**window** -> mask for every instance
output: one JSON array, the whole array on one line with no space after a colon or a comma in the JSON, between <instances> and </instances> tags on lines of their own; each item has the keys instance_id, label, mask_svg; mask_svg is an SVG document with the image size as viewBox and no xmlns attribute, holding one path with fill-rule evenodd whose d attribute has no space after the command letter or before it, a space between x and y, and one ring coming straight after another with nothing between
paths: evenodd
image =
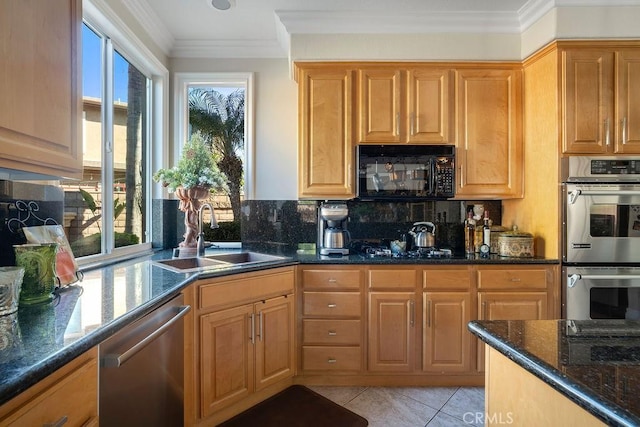
<instances>
[{"instance_id":1,"label":"window","mask_svg":"<svg viewBox=\"0 0 640 427\"><path fill-rule=\"evenodd\" d=\"M225 222L239 222L241 200L250 196L253 189L253 119L250 113L252 109L252 73L216 73L206 74L176 73L176 130L177 140L183 143L198 134L210 146L217 157L220 170L226 174L230 190L225 194L217 194L213 196L218 224L223 228ZM233 233L223 233L219 235L224 241L226 236Z\"/></svg>"},{"instance_id":2,"label":"window","mask_svg":"<svg viewBox=\"0 0 640 427\"><path fill-rule=\"evenodd\" d=\"M139 43L125 38L112 22L89 6L83 26L82 60L83 76L83 177L81 181L63 181L61 184L65 192L65 221L69 226L69 239L73 250L80 263L97 262L108 258L125 257L151 249L151 208L150 204L151 196L152 147L162 148L162 113L163 83L166 79L166 69L157 63L148 52L141 51Z\"/></svg>"}]
</instances>

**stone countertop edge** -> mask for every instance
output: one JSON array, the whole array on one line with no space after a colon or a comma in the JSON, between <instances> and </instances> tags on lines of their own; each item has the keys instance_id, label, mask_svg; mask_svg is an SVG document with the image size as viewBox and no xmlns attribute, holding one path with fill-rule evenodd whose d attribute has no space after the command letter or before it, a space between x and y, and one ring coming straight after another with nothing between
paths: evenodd
<instances>
[{"instance_id":1,"label":"stone countertop edge","mask_svg":"<svg viewBox=\"0 0 640 427\"><path fill-rule=\"evenodd\" d=\"M370 258L353 254L346 257L321 257L317 255L287 255L287 260L265 263L258 266L242 266L225 270L204 271L196 273L175 273L175 285L150 300L145 302L95 330L49 355L38 362L23 369L21 373L0 383L0 406L85 352L99 344L125 326L143 317L174 297L193 281L272 268L303 264L349 264L358 265L367 264L398 265L479 264L551 264L558 263L558 259L532 258L506 258L495 256L486 259L448 258L417 259L385 257L381 258ZM138 263L171 258L171 251L158 251L152 257L146 256L135 259L87 269L107 271L114 268ZM160 265L152 268L163 269Z\"/></svg>"},{"instance_id":2,"label":"stone countertop edge","mask_svg":"<svg viewBox=\"0 0 640 427\"><path fill-rule=\"evenodd\" d=\"M527 371L535 376L608 425L613 426L635 427L639 425L640 419L629 414L617 405L609 401L588 388L571 380L556 369L537 357L513 344L498 337L485 328L482 324L500 321L470 321L467 328L481 340L508 358Z\"/></svg>"}]
</instances>

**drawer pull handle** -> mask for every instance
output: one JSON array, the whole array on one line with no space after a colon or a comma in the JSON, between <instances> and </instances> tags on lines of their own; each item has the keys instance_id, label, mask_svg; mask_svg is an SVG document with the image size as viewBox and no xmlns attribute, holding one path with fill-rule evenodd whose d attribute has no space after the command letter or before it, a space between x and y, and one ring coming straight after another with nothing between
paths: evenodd
<instances>
[{"instance_id":1,"label":"drawer pull handle","mask_svg":"<svg viewBox=\"0 0 640 427\"><path fill-rule=\"evenodd\" d=\"M336 308L337 306L338 305L334 303L330 303L326 306L329 308Z\"/></svg>"},{"instance_id":2,"label":"drawer pull handle","mask_svg":"<svg viewBox=\"0 0 640 427\"><path fill-rule=\"evenodd\" d=\"M328 331L328 335L331 336L337 336L337 332L335 331L330 331L332 330Z\"/></svg>"},{"instance_id":3,"label":"drawer pull handle","mask_svg":"<svg viewBox=\"0 0 640 427\"><path fill-rule=\"evenodd\" d=\"M337 279L333 278L329 278L328 281L330 283L336 283L337 281Z\"/></svg>"},{"instance_id":4,"label":"drawer pull handle","mask_svg":"<svg viewBox=\"0 0 640 427\"><path fill-rule=\"evenodd\" d=\"M511 281L514 282L519 282L522 280L519 278L512 278Z\"/></svg>"},{"instance_id":5,"label":"drawer pull handle","mask_svg":"<svg viewBox=\"0 0 640 427\"><path fill-rule=\"evenodd\" d=\"M62 416L58 421L51 423L47 423L43 424L43 427L60 427L67 423L68 419L67 416Z\"/></svg>"},{"instance_id":6,"label":"drawer pull handle","mask_svg":"<svg viewBox=\"0 0 640 427\"><path fill-rule=\"evenodd\" d=\"M329 358L327 361L327 363L332 364L334 364L338 361L334 358Z\"/></svg>"}]
</instances>

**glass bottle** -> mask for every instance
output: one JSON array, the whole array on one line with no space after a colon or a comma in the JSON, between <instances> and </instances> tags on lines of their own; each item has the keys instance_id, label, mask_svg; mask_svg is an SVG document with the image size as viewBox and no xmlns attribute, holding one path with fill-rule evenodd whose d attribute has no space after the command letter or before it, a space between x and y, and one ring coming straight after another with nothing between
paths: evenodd
<instances>
[{"instance_id":1,"label":"glass bottle","mask_svg":"<svg viewBox=\"0 0 640 427\"><path fill-rule=\"evenodd\" d=\"M469 211L468 216L465 222L465 250L467 254L473 254L475 251L475 220L473 219L473 215L471 211Z\"/></svg>"},{"instance_id":2,"label":"glass bottle","mask_svg":"<svg viewBox=\"0 0 640 427\"><path fill-rule=\"evenodd\" d=\"M484 213L483 235L483 244L491 245L491 231L488 212L486 209Z\"/></svg>"}]
</instances>

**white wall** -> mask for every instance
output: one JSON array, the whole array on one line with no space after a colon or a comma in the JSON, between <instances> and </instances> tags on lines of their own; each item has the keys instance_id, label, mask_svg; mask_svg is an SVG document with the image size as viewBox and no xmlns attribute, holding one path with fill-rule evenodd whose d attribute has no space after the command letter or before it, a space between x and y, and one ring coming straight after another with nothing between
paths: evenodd
<instances>
[{"instance_id":1,"label":"white wall","mask_svg":"<svg viewBox=\"0 0 640 427\"><path fill-rule=\"evenodd\" d=\"M173 72L254 72L255 139L255 185L254 198L261 200L297 200L297 84L289 76L289 62L285 59L203 59L175 58L170 61L171 81L173 81ZM172 128L171 134L175 135ZM171 140L176 141L174 136ZM174 114L173 109L170 114Z\"/></svg>"}]
</instances>

